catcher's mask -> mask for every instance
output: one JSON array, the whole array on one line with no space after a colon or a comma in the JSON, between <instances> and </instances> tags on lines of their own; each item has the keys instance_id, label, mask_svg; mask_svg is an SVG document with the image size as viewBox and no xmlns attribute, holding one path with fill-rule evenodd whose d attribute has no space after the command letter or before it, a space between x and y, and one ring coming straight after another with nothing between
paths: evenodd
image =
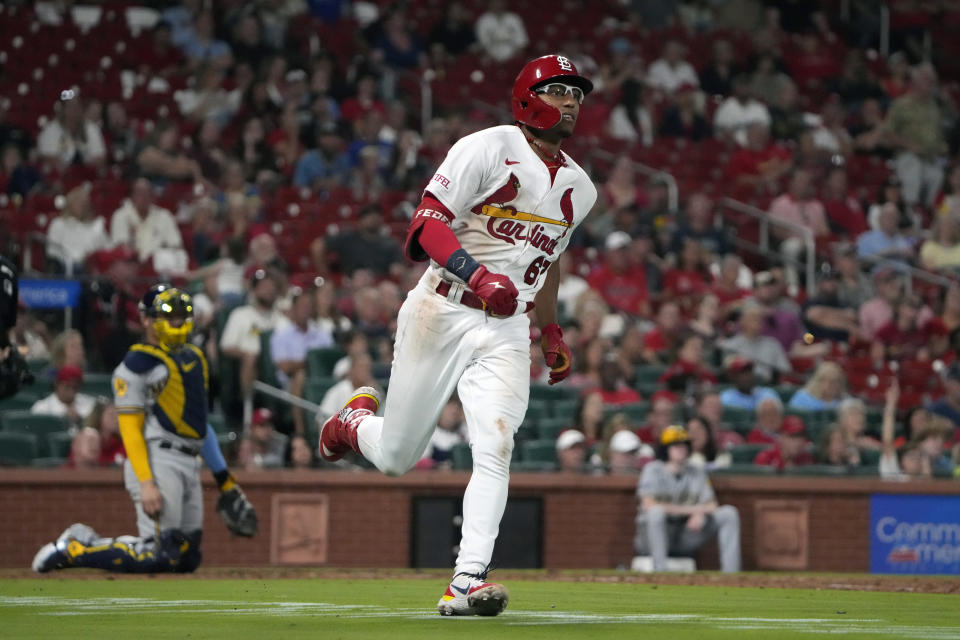
<instances>
[{"instance_id":1,"label":"catcher's mask","mask_svg":"<svg viewBox=\"0 0 960 640\"><path fill-rule=\"evenodd\" d=\"M193 305L190 295L176 288L165 285L156 285L147 292L139 303L140 312L152 320L152 325L161 348L168 351L177 350L185 344L194 327L193 318ZM182 321L175 327L177 319Z\"/></svg>"}]
</instances>

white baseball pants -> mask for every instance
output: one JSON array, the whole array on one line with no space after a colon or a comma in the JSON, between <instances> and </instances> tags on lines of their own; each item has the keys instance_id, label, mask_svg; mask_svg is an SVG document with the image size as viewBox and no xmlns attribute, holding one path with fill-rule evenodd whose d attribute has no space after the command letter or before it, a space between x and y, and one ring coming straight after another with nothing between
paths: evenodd
<instances>
[{"instance_id":1,"label":"white baseball pants","mask_svg":"<svg viewBox=\"0 0 960 640\"><path fill-rule=\"evenodd\" d=\"M359 422L358 441L363 455L386 475L401 475L412 468L425 450L442 409L456 388L463 405L473 457L473 473L464 494L462 536L455 572L478 573L488 568L506 503L514 435L526 413L529 394L529 319L523 314L507 318L491 318L482 311L464 306L435 293L436 280L428 272L408 296L399 312L393 365L382 417L370 416Z\"/></svg>"}]
</instances>

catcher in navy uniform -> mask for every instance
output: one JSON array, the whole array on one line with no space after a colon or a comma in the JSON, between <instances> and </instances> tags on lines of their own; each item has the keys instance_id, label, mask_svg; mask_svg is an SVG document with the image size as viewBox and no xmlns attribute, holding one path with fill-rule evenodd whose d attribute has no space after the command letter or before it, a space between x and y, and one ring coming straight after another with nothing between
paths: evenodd
<instances>
[{"instance_id":1,"label":"catcher in navy uniform","mask_svg":"<svg viewBox=\"0 0 960 640\"><path fill-rule=\"evenodd\" d=\"M257 514L227 468L214 432L207 422L209 367L201 350L187 341L193 327L193 305L189 295L175 288L159 285L152 287L140 302L141 321L145 330L145 342L133 345L113 374L113 386L121 433L128 457L124 469L125 485L136 507L138 535L104 539L86 524L75 524L66 529L56 541L43 545L31 564L37 573L72 567L90 567L121 572L193 572L201 562L203 508L199 454L211 469L221 493L217 509L230 530L237 535L252 537L257 531Z\"/></svg>"}]
</instances>

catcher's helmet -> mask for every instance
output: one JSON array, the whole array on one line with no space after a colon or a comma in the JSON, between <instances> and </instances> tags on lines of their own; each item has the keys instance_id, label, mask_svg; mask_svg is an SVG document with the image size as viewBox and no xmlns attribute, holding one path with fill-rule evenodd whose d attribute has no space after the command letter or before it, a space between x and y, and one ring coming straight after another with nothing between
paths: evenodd
<instances>
[{"instance_id":1,"label":"catcher's helmet","mask_svg":"<svg viewBox=\"0 0 960 640\"><path fill-rule=\"evenodd\" d=\"M551 80L557 80L582 89L584 96L592 91L593 83L588 79L580 75L572 61L562 55L552 54L537 58L527 63L520 72L515 81L512 92L511 105L515 121L537 129L550 129L561 121L561 112L538 98L534 90L538 86L546 84Z\"/></svg>"},{"instance_id":2,"label":"catcher's helmet","mask_svg":"<svg viewBox=\"0 0 960 640\"><path fill-rule=\"evenodd\" d=\"M152 324L156 334L157 340L162 348L166 350L175 350L184 345L194 327L193 318L193 305L190 295L169 285L161 284L152 287L144 294L138 306L141 313L152 320ZM170 321L175 319L183 319L179 327L172 326Z\"/></svg>"}]
</instances>

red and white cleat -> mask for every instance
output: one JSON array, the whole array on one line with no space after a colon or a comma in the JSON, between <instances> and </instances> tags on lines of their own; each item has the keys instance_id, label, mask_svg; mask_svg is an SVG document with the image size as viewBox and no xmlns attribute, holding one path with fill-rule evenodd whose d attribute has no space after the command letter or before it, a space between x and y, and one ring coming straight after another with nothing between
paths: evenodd
<instances>
[{"instance_id":1,"label":"red and white cleat","mask_svg":"<svg viewBox=\"0 0 960 640\"><path fill-rule=\"evenodd\" d=\"M485 574L479 575L460 573L455 576L438 603L438 610L441 615L448 616L461 615L496 616L506 608L509 598L509 594L506 588L501 584L486 582Z\"/></svg>"},{"instance_id":2,"label":"red and white cleat","mask_svg":"<svg viewBox=\"0 0 960 640\"><path fill-rule=\"evenodd\" d=\"M371 387L359 387L353 395L339 412L328 419L323 425L320 435L319 453L324 460L333 462L340 459L349 451L360 453L357 438L357 426L362 418L376 413L380 404L380 399L378 391Z\"/></svg>"}]
</instances>

